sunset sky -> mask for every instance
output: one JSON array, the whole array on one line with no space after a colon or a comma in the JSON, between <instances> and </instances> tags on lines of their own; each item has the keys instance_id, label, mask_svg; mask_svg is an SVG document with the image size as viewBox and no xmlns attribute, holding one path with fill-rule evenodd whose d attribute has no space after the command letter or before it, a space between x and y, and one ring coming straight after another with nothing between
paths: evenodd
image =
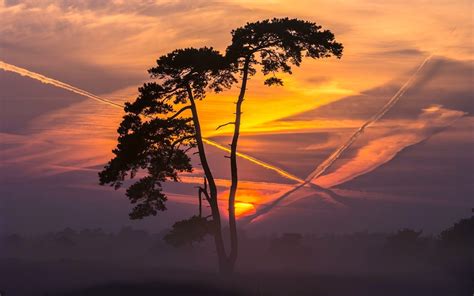
<instances>
[{"instance_id":1,"label":"sunset sky","mask_svg":"<svg viewBox=\"0 0 474 296\"><path fill-rule=\"evenodd\" d=\"M434 231L468 214L474 205L474 163L473 26L472 1L423 0L405 1L388 0L318 1L187 1L5 0L0 3L0 196L0 230L29 233L56 230L66 227L102 227L113 230L125 224L157 231L195 213L197 196L195 184L201 182L202 172L197 165L194 172L183 177L183 184L167 184L169 211L143 221L128 221L129 205L123 191L99 186L97 173L111 157L116 141L116 130L123 114L122 110L51 84L50 78L120 104L135 99L138 86L149 80L146 70L154 65L157 58L176 48L211 46L223 52L231 39L230 31L251 21L286 16L313 21L332 31L344 47L343 57L304 61L291 76L284 76L285 87L264 87L261 74L251 78L245 103L239 151L253 158L239 160L241 180L236 211L242 216L241 225L250 231L376 231L412 227ZM210 95L198 105L205 137L224 146L230 142L231 126L216 131L216 127L232 119L238 87L220 94ZM324 189L306 186L273 203L297 184L294 177L303 180L385 105L404 86L406 91L379 121L369 126L323 175L311 181ZM221 198L227 197L229 170L225 152L209 144L207 148L217 177ZM33 72L44 76L31 78Z\"/></svg>"}]
</instances>

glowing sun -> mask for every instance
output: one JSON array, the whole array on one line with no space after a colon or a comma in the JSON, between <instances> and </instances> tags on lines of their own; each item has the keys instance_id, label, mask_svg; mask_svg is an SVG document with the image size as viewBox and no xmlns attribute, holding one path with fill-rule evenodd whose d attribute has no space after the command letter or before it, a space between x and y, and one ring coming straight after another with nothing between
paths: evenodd
<instances>
[{"instance_id":1,"label":"glowing sun","mask_svg":"<svg viewBox=\"0 0 474 296\"><path fill-rule=\"evenodd\" d=\"M235 204L235 213L237 217L239 217L255 213L255 207L252 203L240 201L237 201Z\"/></svg>"}]
</instances>

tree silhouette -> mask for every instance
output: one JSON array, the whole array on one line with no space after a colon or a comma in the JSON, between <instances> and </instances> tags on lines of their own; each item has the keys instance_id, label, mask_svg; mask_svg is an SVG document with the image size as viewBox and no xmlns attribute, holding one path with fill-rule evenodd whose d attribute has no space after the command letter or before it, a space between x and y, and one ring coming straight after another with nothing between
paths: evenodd
<instances>
[{"instance_id":1,"label":"tree silhouette","mask_svg":"<svg viewBox=\"0 0 474 296\"><path fill-rule=\"evenodd\" d=\"M211 48L189 48L176 50L159 58L156 67L149 69L150 77L158 79L158 83L146 83L139 90L139 95L135 102L126 104L125 109L126 113L118 130L119 135L117 148L112 151L116 155L99 174L101 185L109 184L117 189L122 186L127 177L133 179L140 171L144 176L128 187L126 194L135 206L130 214L130 219L140 219L164 211L167 198L162 189L162 183L168 181L179 181L179 174L192 171L191 161L187 152L196 147L205 176L203 186L198 188L199 202L199 215L175 223L171 232L164 239L174 245L184 245L199 241L208 233L214 236L220 272L231 273L234 269L238 251L235 209L235 199L238 182L236 154L241 120L241 110L249 77L255 74L258 66L265 75L281 71L291 74L291 65L299 66L303 57L320 58L332 56L342 57L342 45L334 40L334 35L314 23L293 19L283 18L251 23L232 31L232 43L227 49L225 57ZM231 185L229 199L230 251L228 256L225 250L215 181L205 153L196 101L204 99L207 91L220 92L237 82L234 76L237 72L241 74L241 90L236 104L235 121L227 124L234 124L234 133L231 145ZM202 217L202 196L210 205L211 215L207 217ZM283 81L274 75L263 82L267 85L283 85ZM183 116L187 110L191 111L191 117Z\"/></svg>"},{"instance_id":2,"label":"tree silhouette","mask_svg":"<svg viewBox=\"0 0 474 296\"><path fill-rule=\"evenodd\" d=\"M472 277L474 273L474 216L469 217L471 218L462 219L454 224L453 226L441 232L439 237L440 247L442 251L444 262L450 270L455 270L458 272L464 273L469 276L469 281L473 286Z\"/></svg>"},{"instance_id":3,"label":"tree silhouette","mask_svg":"<svg viewBox=\"0 0 474 296\"><path fill-rule=\"evenodd\" d=\"M159 58L156 67L149 69L150 77L158 79L159 83L146 83L139 90L139 95L135 102L126 104L125 109L126 113L118 130L119 135L117 148L112 151L116 155L99 174L101 185L109 184L117 189L121 187L127 176L133 179L140 170L146 175L127 188L126 194L132 203L136 205L130 214L130 219L140 219L166 209L165 203L167 198L162 189L162 183L168 181L179 181L180 173L192 171L191 161L187 153L191 148L197 148L201 164L205 175L204 186L199 188L199 203L203 194L211 209L212 227L201 227L207 218L202 218L200 209L199 217L186 220L176 224L167 240L176 244L182 244L187 232L190 242L198 240L204 231L214 235L220 270L226 269L226 256L221 231L221 220L217 200L217 188L205 154L196 102L205 98L207 90L218 92L230 87L235 80L232 69L222 55L211 48L199 48L201 49L189 48L176 50ZM191 117L182 116L187 110L191 111Z\"/></svg>"},{"instance_id":4,"label":"tree silhouette","mask_svg":"<svg viewBox=\"0 0 474 296\"><path fill-rule=\"evenodd\" d=\"M276 72L292 73L292 65L300 67L303 57L316 58L323 58L334 56L338 58L342 57L343 45L335 41L333 33L328 30L322 30L320 26L314 23L297 19L281 18L248 23L244 26L232 31L232 42L226 51L226 56L230 62L241 74L241 86L239 95L236 104L235 119L232 123L234 127L230 156L231 174L231 185L229 195L229 219L231 248L229 258L229 263L233 269L238 253L238 243L235 210L235 200L238 184L237 151L242 111L242 104L244 100L249 76L255 75L258 66L265 75L274 74L264 81L264 85L283 85L283 80L275 76Z\"/></svg>"},{"instance_id":5,"label":"tree silhouette","mask_svg":"<svg viewBox=\"0 0 474 296\"><path fill-rule=\"evenodd\" d=\"M453 226L441 232L440 236L440 240L444 246L465 248L467 249L474 250L474 216L470 217L471 218L462 219L454 224Z\"/></svg>"},{"instance_id":6,"label":"tree silhouette","mask_svg":"<svg viewBox=\"0 0 474 296\"><path fill-rule=\"evenodd\" d=\"M201 242L207 234L212 233L212 221L208 221L206 218L199 216L192 216L191 218L176 222L173 226L171 231L165 235L164 240L168 243L176 247L188 245L192 245L193 242Z\"/></svg>"}]
</instances>

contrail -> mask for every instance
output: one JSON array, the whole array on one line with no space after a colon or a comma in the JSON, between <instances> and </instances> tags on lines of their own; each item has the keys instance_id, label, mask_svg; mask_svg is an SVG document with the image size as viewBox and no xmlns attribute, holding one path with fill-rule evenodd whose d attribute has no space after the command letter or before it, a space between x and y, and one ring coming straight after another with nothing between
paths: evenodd
<instances>
[{"instance_id":1,"label":"contrail","mask_svg":"<svg viewBox=\"0 0 474 296\"><path fill-rule=\"evenodd\" d=\"M105 103L117 108L123 109L124 105L100 97L89 92L57 80L29 70L6 63L7 62L0 61L0 69L16 73L22 76L28 77L39 81L43 83L52 85L75 93L103 103ZM302 179L282 169L248 155L238 152L237 155L242 158L247 160L264 168L274 171L283 177L300 183L305 182ZM204 143L230 153L230 149L211 140L203 138Z\"/></svg>"},{"instance_id":2,"label":"contrail","mask_svg":"<svg viewBox=\"0 0 474 296\"><path fill-rule=\"evenodd\" d=\"M431 59L433 55L429 55L420 65L416 70L410 77L402 86L390 99L382 108L367 121L357 130L352 135L344 144L335 151L325 160L312 172L308 176L304 181L310 182L325 173L332 165L357 139L364 131L367 127L375 123L387 113L399 100L403 96L407 90L412 84L418 74L427 63Z\"/></svg>"},{"instance_id":3,"label":"contrail","mask_svg":"<svg viewBox=\"0 0 474 296\"><path fill-rule=\"evenodd\" d=\"M295 186L298 188L304 187L302 186L309 184L310 187L318 191L320 191L329 195L332 202L339 205L344 205L336 200L339 196L329 189L320 186L312 183L307 182L304 180L284 170L273 165L245 154L237 152L237 156L238 156L262 167L276 172L281 176L290 180L298 182ZM230 149L215 142L211 140L207 139L203 139L204 142L211 146L216 147L227 152L230 152ZM277 200L273 202L278 202Z\"/></svg>"},{"instance_id":4,"label":"contrail","mask_svg":"<svg viewBox=\"0 0 474 296\"><path fill-rule=\"evenodd\" d=\"M293 188L283 194L270 204L262 208L253 215L249 217L250 223L260 216L270 211L271 210L290 195L306 185L315 185L312 181L322 175L326 170L330 168L333 163L349 148L364 131L369 126L375 123L387 113L399 100L405 93L412 84L416 77L422 69L432 57L433 53L424 60L410 77L382 108L359 128L352 135L344 144L335 151L326 159L313 171L308 175L304 182L298 184ZM328 189L330 193L333 192Z\"/></svg>"},{"instance_id":5,"label":"contrail","mask_svg":"<svg viewBox=\"0 0 474 296\"><path fill-rule=\"evenodd\" d=\"M304 180L282 169L270 164L263 161L257 159L251 156L238 152L237 151L237 156L238 156L249 161L262 167L276 172L277 173L281 176L299 183L304 182ZM219 144L218 143L208 139L202 139L204 140L202 141L211 146L213 146L227 152L228 152L232 151L228 148Z\"/></svg>"},{"instance_id":6,"label":"contrail","mask_svg":"<svg viewBox=\"0 0 474 296\"><path fill-rule=\"evenodd\" d=\"M8 71L16 73L22 76L31 78L39 81L45 84L49 84L58 87L92 99L100 102L108 104L117 108L123 109L122 105L106 99L100 97L86 91L73 86L63 82L50 78L38 73L30 71L26 69L19 67L0 61L0 68L5 71Z\"/></svg>"}]
</instances>

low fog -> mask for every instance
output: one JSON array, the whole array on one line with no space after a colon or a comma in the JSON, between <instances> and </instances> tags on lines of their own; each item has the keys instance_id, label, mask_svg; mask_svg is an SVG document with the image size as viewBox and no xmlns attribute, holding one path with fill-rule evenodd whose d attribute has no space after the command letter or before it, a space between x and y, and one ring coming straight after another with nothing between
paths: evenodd
<instances>
[{"instance_id":1,"label":"low fog","mask_svg":"<svg viewBox=\"0 0 474 296\"><path fill-rule=\"evenodd\" d=\"M420 229L402 229L393 233L376 233L362 232L346 234L323 233L273 233L265 235L253 235L240 231L241 244L237 274L234 278L216 277L215 248L209 236L202 241L176 247L169 244L163 239L169 230L154 234L126 226L116 233L106 232L99 228L82 230L67 228L61 231L32 236L23 236L12 233L1 236L0 288L8 295L277 295L402 295L409 290L411 295L468 295L473 288L474 228L474 217L462 219L437 235L427 235Z\"/></svg>"}]
</instances>

